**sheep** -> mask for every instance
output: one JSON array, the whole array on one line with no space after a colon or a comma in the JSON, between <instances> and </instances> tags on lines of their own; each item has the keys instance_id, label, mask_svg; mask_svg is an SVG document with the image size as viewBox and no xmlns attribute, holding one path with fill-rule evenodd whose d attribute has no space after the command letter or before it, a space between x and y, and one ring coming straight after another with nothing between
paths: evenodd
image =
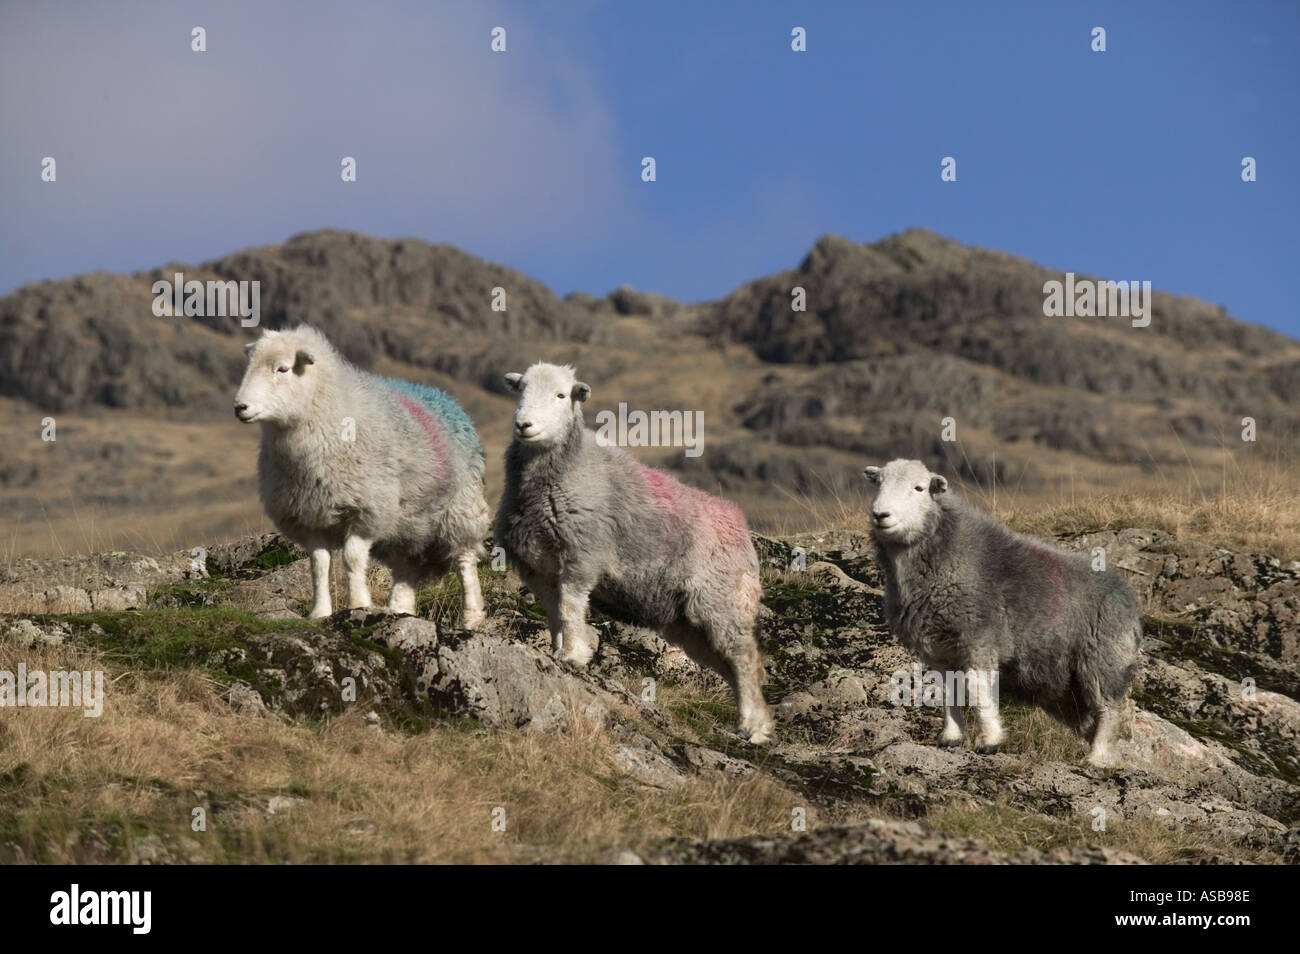
<instances>
[{"instance_id":1,"label":"sheep","mask_svg":"<svg viewBox=\"0 0 1300 954\"><path fill-rule=\"evenodd\" d=\"M976 752L994 754L1003 738L995 690L997 683L1036 704L1091 742L1088 762L1101 767L1114 764L1113 741L1131 727L1132 703L1128 693L1139 669L1141 625L1137 600L1121 576L1112 570L1094 570L1088 558L1013 532L959 499L944 477L931 473L920 461L900 459L862 472L875 489L870 511L870 533L884 580L884 613L899 642L929 666L972 681L980 731ZM947 697L940 746L961 744L964 727L959 701Z\"/></svg>"},{"instance_id":2,"label":"sheep","mask_svg":"<svg viewBox=\"0 0 1300 954\"><path fill-rule=\"evenodd\" d=\"M598 633L586 622L589 604L622 621L651 628L726 679L737 701L741 734L757 745L768 740L774 726L761 690L765 674L755 635L761 592L758 561L743 513L731 503L701 492L641 463L621 448L602 445L584 422L582 405L591 395L588 385L576 380L573 367L539 363L522 373L506 374L506 382L518 395L512 439L505 456L505 484L495 524L494 539L546 611L553 649L560 660L582 668L598 648Z\"/></svg>"},{"instance_id":3,"label":"sheep","mask_svg":"<svg viewBox=\"0 0 1300 954\"><path fill-rule=\"evenodd\" d=\"M445 574L454 562L461 576L463 624L473 630L485 616L477 568L490 523L484 491L485 454L471 420L450 396L435 388L366 373L349 364L320 332L306 325L284 331L269 331L246 346L248 365L234 402L239 421L263 425L257 469L262 503L278 531L310 552L313 591L311 619L332 614L329 586L330 550L341 549L347 574L349 609L372 606L365 573L371 556L391 567L393 579L389 610L410 615L416 612L416 590L424 579Z\"/></svg>"}]
</instances>

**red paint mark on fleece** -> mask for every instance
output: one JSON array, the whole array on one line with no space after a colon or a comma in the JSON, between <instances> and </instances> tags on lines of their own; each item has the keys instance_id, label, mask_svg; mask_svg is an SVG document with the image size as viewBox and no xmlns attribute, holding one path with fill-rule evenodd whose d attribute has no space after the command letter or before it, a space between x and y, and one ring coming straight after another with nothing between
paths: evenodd
<instances>
[{"instance_id":1,"label":"red paint mark on fleece","mask_svg":"<svg viewBox=\"0 0 1300 954\"><path fill-rule=\"evenodd\" d=\"M719 538L735 546L746 548L752 545L747 521L744 515L736 505L728 501L715 498L711 498L710 516Z\"/></svg>"},{"instance_id":2,"label":"red paint mark on fleece","mask_svg":"<svg viewBox=\"0 0 1300 954\"><path fill-rule=\"evenodd\" d=\"M679 485L671 477L645 465L639 465L643 477L657 501L668 511L673 513L676 509Z\"/></svg>"},{"instance_id":3,"label":"red paint mark on fleece","mask_svg":"<svg viewBox=\"0 0 1300 954\"><path fill-rule=\"evenodd\" d=\"M445 446L441 431L437 423L427 411L417 403L404 395L398 395L398 399L402 405L422 427L427 436L433 452L434 459L439 462L445 460Z\"/></svg>"},{"instance_id":4,"label":"red paint mark on fleece","mask_svg":"<svg viewBox=\"0 0 1300 954\"><path fill-rule=\"evenodd\" d=\"M713 497L692 487L682 484L666 474L642 464L641 473L658 504L666 514L680 515L693 522L696 530L711 534L713 539L729 548L735 547L746 548L750 546L750 537L746 519L739 509L729 501Z\"/></svg>"}]
</instances>

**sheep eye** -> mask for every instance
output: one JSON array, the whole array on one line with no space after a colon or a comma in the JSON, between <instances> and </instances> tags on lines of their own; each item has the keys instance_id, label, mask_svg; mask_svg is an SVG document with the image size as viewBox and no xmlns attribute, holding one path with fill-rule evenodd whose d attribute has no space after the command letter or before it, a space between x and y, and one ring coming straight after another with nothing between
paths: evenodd
<instances>
[{"instance_id":1,"label":"sheep eye","mask_svg":"<svg viewBox=\"0 0 1300 954\"><path fill-rule=\"evenodd\" d=\"M559 399L563 399L567 396L563 393L557 393L557 398Z\"/></svg>"},{"instance_id":2,"label":"sheep eye","mask_svg":"<svg viewBox=\"0 0 1300 954\"><path fill-rule=\"evenodd\" d=\"M917 486L913 489L918 492L923 492L925 488L922 486Z\"/></svg>"},{"instance_id":3,"label":"sheep eye","mask_svg":"<svg viewBox=\"0 0 1300 954\"><path fill-rule=\"evenodd\" d=\"M277 373L287 373L291 369L287 366L281 366L276 369Z\"/></svg>"}]
</instances>

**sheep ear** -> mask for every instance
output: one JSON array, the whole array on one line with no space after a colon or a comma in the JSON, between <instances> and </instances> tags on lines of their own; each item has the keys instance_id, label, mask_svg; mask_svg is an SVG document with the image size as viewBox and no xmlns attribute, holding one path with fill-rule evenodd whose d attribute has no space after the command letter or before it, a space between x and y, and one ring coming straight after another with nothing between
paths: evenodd
<instances>
[{"instance_id":1,"label":"sheep ear","mask_svg":"<svg viewBox=\"0 0 1300 954\"><path fill-rule=\"evenodd\" d=\"M518 391L522 378L522 373L512 372L504 375L504 379L511 390Z\"/></svg>"},{"instance_id":2,"label":"sheep ear","mask_svg":"<svg viewBox=\"0 0 1300 954\"><path fill-rule=\"evenodd\" d=\"M251 355L251 354L257 343L257 340L246 342L246 344L242 347L246 355Z\"/></svg>"},{"instance_id":3,"label":"sheep ear","mask_svg":"<svg viewBox=\"0 0 1300 954\"><path fill-rule=\"evenodd\" d=\"M937 475L932 475L930 481L929 490L932 495L936 495L944 493L948 490L948 483L945 477Z\"/></svg>"},{"instance_id":4,"label":"sheep ear","mask_svg":"<svg viewBox=\"0 0 1300 954\"><path fill-rule=\"evenodd\" d=\"M305 350L299 349L296 354L295 358L294 369L295 373L301 375L305 366L315 364L314 358L310 353Z\"/></svg>"},{"instance_id":5,"label":"sheep ear","mask_svg":"<svg viewBox=\"0 0 1300 954\"><path fill-rule=\"evenodd\" d=\"M867 481L874 485L879 486L882 478L882 468L875 466L867 466L862 472Z\"/></svg>"},{"instance_id":6,"label":"sheep ear","mask_svg":"<svg viewBox=\"0 0 1300 954\"><path fill-rule=\"evenodd\" d=\"M575 381L571 390L571 395L573 399L580 402L584 402L590 397L591 389L587 384L579 381Z\"/></svg>"}]
</instances>

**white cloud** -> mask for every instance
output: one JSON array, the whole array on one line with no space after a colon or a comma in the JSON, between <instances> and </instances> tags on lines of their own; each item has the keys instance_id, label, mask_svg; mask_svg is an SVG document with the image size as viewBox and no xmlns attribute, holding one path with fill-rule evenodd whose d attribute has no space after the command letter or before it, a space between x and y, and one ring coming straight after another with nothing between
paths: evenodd
<instances>
[{"instance_id":1,"label":"white cloud","mask_svg":"<svg viewBox=\"0 0 1300 954\"><path fill-rule=\"evenodd\" d=\"M47 4L6 10L0 36L0 129L0 206L5 211L0 287L96 267L146 267L175 259L204 258L324 225L473 245L534 235L540 241L591 236L619 218L608 199L621 172L613 112L600 96L601 86L557 36L515 10L491 4L210 4ZM358 183L341 183L338 164L345 154L358 159ZM38 162L47 154L58 160L58 183L41 183ZM489 52L490 27L508 28L508 53ZM190 28L206 27L208 52L189 49Z\"/></svg>"}]
</instances>

